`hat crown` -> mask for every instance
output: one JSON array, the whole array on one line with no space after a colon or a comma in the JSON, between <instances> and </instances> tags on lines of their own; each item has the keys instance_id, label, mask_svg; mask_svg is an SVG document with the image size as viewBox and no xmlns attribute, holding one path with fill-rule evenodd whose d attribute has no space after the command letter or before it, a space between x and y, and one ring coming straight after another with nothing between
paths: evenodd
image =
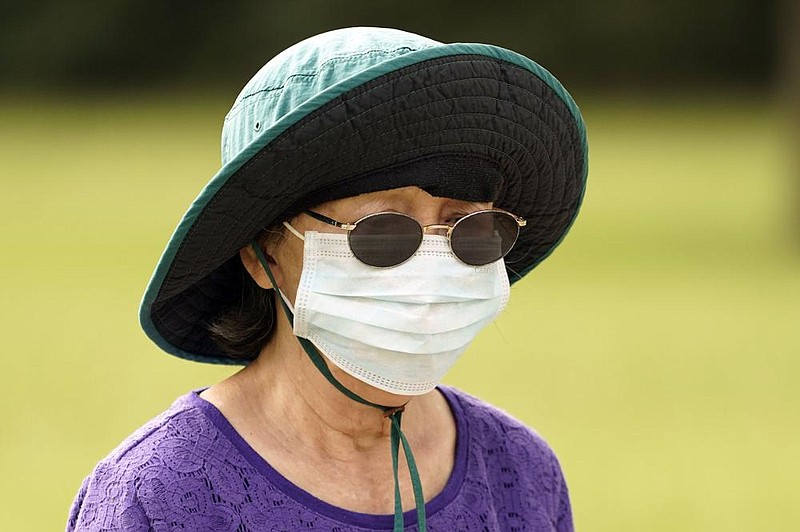
<instances>
[{"instance_id":1,"label":"hat crown","mask_svg":"<svg viewBox=\"0 0 800 532\"><path fill-rule=\"evenodd\" d=\"M415 34L390 28L356 27L335 30L311 37L292 46L277 55L263 66L243 88L225 119L222 135L222 165L229 162L263 132L268 130L281 119L299 106L337 84L377 64L414 51L439 45L440 42Z\"/></svg>"}]
</instances>

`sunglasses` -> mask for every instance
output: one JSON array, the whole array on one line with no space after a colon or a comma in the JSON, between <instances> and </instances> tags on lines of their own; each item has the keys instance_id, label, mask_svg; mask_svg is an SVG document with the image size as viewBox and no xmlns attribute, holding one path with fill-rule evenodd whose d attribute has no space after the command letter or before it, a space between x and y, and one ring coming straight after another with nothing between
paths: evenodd
<instances>
[{"instance_id":1,"label":"sunglasses","mask_svg":"<svg viewBox=\"0 0 800 532\"><path fill-rule=\"evenodd\" d=\"M511 250L517 239L520 228L526 226L526 220L501 209L490 209L473 212L459 219L453 224L435 224L423 226L412 217L398 212L380 212L367 215L352 223L339 222L309 209L303 212L317 220L348 232L348 244L355 257L365 264L376 267L389 267L398 265L408 260L417 250L422 242L424 233L431 230L445 230L452 251L459 260L469 265L482 266L501 259Z\"/></svg>"}]
</instances>

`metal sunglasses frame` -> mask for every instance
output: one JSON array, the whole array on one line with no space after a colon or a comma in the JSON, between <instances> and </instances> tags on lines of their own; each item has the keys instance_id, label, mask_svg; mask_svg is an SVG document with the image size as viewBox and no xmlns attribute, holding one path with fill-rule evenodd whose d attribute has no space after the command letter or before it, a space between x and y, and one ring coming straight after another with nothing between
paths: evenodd
<instances>
[{"instance_id":1,"label":"metal sunglasses frame","mask_svg":"<svg viewBox=\"0 0 800 532\"><path fill-rule=\"evenodd\" d=\"M414 218L407 214L394 211L383 211L369 214L353 222L347 223L338 221L311 210L305 210L304 213L319 221L338 228L347 231L349 241L349 233L355 229L358 224L372 217L387 214L397 215L406 217L414 221L422 230L423 235L431 230L447 230L446 234L452 250L451 236L456 226L463 221L477 215L485 213L501 213L510 217L516 222L518 227L517 236L519 232L519 228L526 226L527 220L504 210L495 208L479 210L468 214L460 218L454 224L436 224L422 225ZM516 238L509 249L513 248ZM495 260L501 259L504 255Z\"/></svg>"}]
</instances>

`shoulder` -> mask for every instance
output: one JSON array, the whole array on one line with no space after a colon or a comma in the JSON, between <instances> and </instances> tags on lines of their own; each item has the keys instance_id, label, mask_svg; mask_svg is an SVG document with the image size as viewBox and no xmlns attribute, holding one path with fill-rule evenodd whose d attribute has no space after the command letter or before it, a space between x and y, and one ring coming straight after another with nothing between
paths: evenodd
<instances>
[{"instance_id":1,"label":"shoulder","mask_svg":"<svg viewBox=\"0 0 800 532\"><path fill-rule=\"evenodd\" d=\"M213 444L219 437L218 430L197 405L194 394L188 394L175 401L171 407L138 429L100 462L85 480L72 506L67 530L91 530L126 526L125 530L152 530L151 516L170 506L170 498L187 497L195 480L191 474L201 468L213 467L213 463L225 461L227 454L225 445Z\"/></svg>"},{"instance_id":2,"label":"shoulder","mask_svg":"<svg viewBox=\"0 0 800 532\"><path fill-rule=\"evenodd\" d=\"M97 479L113 476L119 478L126 478L148 468L154 462L162 463L175 471L185 470L197 464L200 452L215 438L217 430L199 407L194 394L190 393L177 399L170 408L146 423L127 438L104 459L98 465L91 476Z\"/></svg>"},{"instance_id":3,"label":"shoulder","mask_svg":"<svg viewBox=\"0 0 800 532\"><path fill-rule=\"evenodd\" d=\"M567 487L559 460L551 447L541 435L508 413L460 390L448 387L441 389L452 405L459 427L467 433L459 442L464 442L468 448L468 463L465 481L472 489L479 489L484 497L492 501L495 508L526 508L528 513L505 516L504 526L514 526L515 520L523 520L529 524L536 523L535 529L571 530L571 512Z\"/></svg>"},{"instance_id":4,"label":"shoulder","mask_svg":"<svg viewBox=\"0 0 800 532\"><path fill-rule=\"evenodd\" d=\"M445 394L451 402L457 402L456 415L462 414L463 419L459 420L465 423L469 431L470 441L492 455L522 455L528 459L538 457L541 461L558 463L555 453L543 437L533 429L503 410L463 391L453 388L444 388Z\"/></svg>"}]
</instances>

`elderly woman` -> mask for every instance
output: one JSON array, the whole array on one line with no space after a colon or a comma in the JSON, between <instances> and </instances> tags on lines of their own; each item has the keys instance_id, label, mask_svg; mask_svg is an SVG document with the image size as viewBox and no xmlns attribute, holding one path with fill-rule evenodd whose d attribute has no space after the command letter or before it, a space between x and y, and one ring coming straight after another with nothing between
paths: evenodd
<instances>
[{"instance_id":1,"label":"elderly woman","mask_svg":"<svg viewBox=\"0 0 800 532\"><path fill-rule=\"evenodd\" d=\"M185 214L160 260L141 304L141 323L151 339L168 353L194 361L246 365L242 370L215 386L189 393L122 443L84 482L73 505L66 530L319 531L370 530L573 530L567 487L554 453L535 432L484 402L439 382L473 339L506 305L511 285L542 261L562 239L578 212L587 173L585 129L577 107L558 81L535 62L508 50L481 44L444 44L413 34L381 28L352 28L322 34L295 45L272 59L244 88L226 118L222 138L223 166Z\"/></svg>"}]
</instances>

